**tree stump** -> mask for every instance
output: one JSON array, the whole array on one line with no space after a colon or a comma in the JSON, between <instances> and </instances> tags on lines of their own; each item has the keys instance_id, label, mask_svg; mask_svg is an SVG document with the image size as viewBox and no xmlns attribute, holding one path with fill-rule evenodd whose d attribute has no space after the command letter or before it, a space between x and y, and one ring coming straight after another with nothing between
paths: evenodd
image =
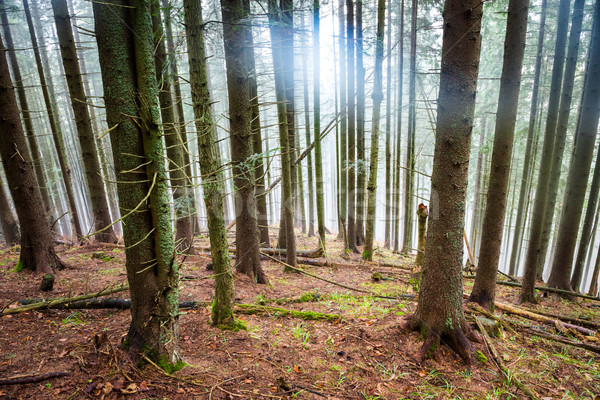
<instances>
[{"instance_id":1,"label":"tree stump","mask_svg":"<svg viewBox=\"0 0 600 400\"><path fill-rule=\"evenodd\" d=\"M40 290L45 292L52 291L53 289L54 279L54 275L50 274L47 274L43 276L42 281L40 286Z\"/></svg>"}]
</instances>

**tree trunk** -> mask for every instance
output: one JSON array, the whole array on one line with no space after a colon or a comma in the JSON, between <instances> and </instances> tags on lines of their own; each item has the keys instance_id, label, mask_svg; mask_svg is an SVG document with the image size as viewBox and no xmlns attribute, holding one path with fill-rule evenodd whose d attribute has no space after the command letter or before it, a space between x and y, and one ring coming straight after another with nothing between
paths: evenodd
<instances>
[{"instance_id":1,"label":"tree trunk","mask_svg":"<svg viewBox=\"0 0 600 400\"><path fill-rule=\"evenodd\" d=\"M313 116L315 143L315 169L316 191L317 220L320 246L323 252L326 253L326 237L324 205L323 173L321 147L320 122L320 31L320 9L319 0L314 0L313 9L313 82L314 87L313 91L314 111Z\"/></svg>"},{"instance_id":2,"label":"tree trunk","mask_svg":"<svg viewBox=\"0 0 600 400\"><path fill-rule=\"evenodd\" d=\"M157 0L153 0L152 7L152 17L155 46L155 51L154 55L156 75L159 90L158 94L162 119L162 125L168 162L168 169L173 199L175 215L175 237L177 249L185 253L191 248L193 240L192 218L190 212L193 205L193 197L188 189L187 181L184 167L185 163L183 154L185 150L182 145L176 125L171 87L171 79L167 61L167 56L161 19L160 7Z\"/></svg>"},{"instance_id":3,"label":"tree trunk","mask_svg":"<svg viewBox=\"0 0 600 400\"><path fill-rule=\"evenodd\" d=\"M51 95L49 89L52 84L49 79L47 84L46 76L39 47L29 6L28 0L23 0L24 8L35 57L39 77L53 140L54 145L65 186L67 194L70 215L73 227L77 237L80 238L84 235L81 229L81 223L77 212L70 170L65 153L63 137L56 107L56 101L53 94ZM43 42L43 37L41 37L41 42Z\"/></svg>"},{"instance_id":4,"label":"tree trunk","mask_svg":"<svg viewBox=\"0 0 600 400\"><path fill-rule=\"evenodd\" d=\"M520 298L520 302L536 302L534 290L538 261L541 249L541 237L545 214L545 207L551 173L552 158L557 118L560 96L560 87L563 71L570 5L570 0L560 0L553 69L551 83L547 118L539 172L529 238L528 249L525 260L525 271Z\"/></svg>"},{"instance_id":5,"label":"tree trunk","mask_svg":"<svg viewBox=\"0 0 600 400\"><path fill-rule=\"evenodd\" d=\"M388 250L391 246L390 240L392 239L390 221L391 217L391 189L392 179L391 174L392 170L391 161L391 91L392 86L391 71L391 58L392 46L391 42L392 30L392 20L391 16L392 4L392 0L388 0L388 7L387 24L388 30L387 43L387 47L386 82L386 125L385 148L385 214L384 247Z\"/></svg>"},{"instance_id":6,"label":"tree trunk","mask_svg":"<svg viewBox=\"0 0 600 400\"><path fill-rule=\"evenodd\" d=\"M528 132L519 197L518 208L509 267L509 275L514 277L517 272L519 260L517 256L522 246L522 242L524 235L524 223L526 219L527 209L524 205L527 203L528 195L531 185L531 178L535 155L533 146L537 133L535 128L539 102L538 98L539 94L539 85L545 30L547 0L542 0L540 22L538 36L537 48L532 95L530 110Z\"/></svg>"},{"instance_id":7,"label":"tree trunk","mask_svg":"<svg viewBox=\"0 0 600 400\"><path fill-rule=\"evenodd\" d=\"M423 360L428 350L442 340L455 350L466 363L470 363L470 354L473 348L467 337L471 329L465 318L462 306L462 269L465 198L467 187L469 156L480 52L480 32L482 12L482 3L478 0L446 0L444 10L444 25L440 82L440 90L438 100L436 138L432 177L432 198L431 207L432 217L429 221L428 234L417 310L411 317L408 328L421 328L427 331L427 337L418 355L418 360Z\"/></svg>"},{"instance_id":8,"label":"tree trunk","mask_svg":"<svg viewBox=\"0 0 600 400\"><path fill-rule=\"evenodd\" d=\"M16 54L7 14L7 6L5 0L0 0L0 12L5 43L6 43L6 51L12 69L16 90L25 130L27 140L37 182L46 212L50 214L55 211L51 207L50 199L46 185L38 142L39 139L36 140L33 125L33 119L30 113L30 109L26 95L24 83L17 60Z\"/></svg>"},{"instance_id":9,"label":"tree trunk","mask_svg":"<svg viewBox=\"0 0 600 400\"><path fill-rule=\"evenodd\" d=\"M347 151L347 102L346 89L347 85L346 68L346 37L344 12L345 0L339 0L338 17L339 27L339 47L340 75L339 79L340 85L340 109L341 113L340 132L340 159L339 164L341 178L339 194L338 194L340 203L339 216L341 226L342 236L345 242L345 247L348 246L347 240L346 223L348 199L348 174Z\"/></svg>"},{"instance_id":10,"label":"tree trunk","mask_svg":"<svg viewBox=\"0 0 600 400\"><path fill-rule=\"evenodd\" d=\"M20 238L19 227L9 203L8 197L4 190L4 184L0 175L0 221L6 245L9 247L19 244Z\"/></svg>"},{"instance_id":11,"label":"tree trunk","mask_svg":"<svg viewBox=\"0 0 600 400\"><path fill-rule=\"evenodd\" d=\"M162 142L159 129L158 87L155 74L150 1L139 0L126 2L126 8L121 0L110 0L93 3L96 35L101 71L104 87L111 88L104 93L108 125L113 127L110 134L118 182L117 187L122 215L126 258L126 267L131 296L131 323L125 344L133 358L138 358L141 352L152 359L169 363L176 363L181 360L178 347L178 276L172 232ZM147 180L140 179L140 171L147 176Z\"/></svg>"},{"instance_id":12,"label":"tree trunk","mask_svg":"<svg viewBox=\"0 0 600 400\"><path fill-rule=\"evenodd\" d=\"M293 221L293 200L291 172L292 168L289 155L293 153L289 145L290 141L286 115L289 116L286 109L285 83L282 60L284 53L281 46L285 43L280 20L278 17L278 8L275 0L269 0L269 24L271 37L273 61L275 76L277 102L281 158L282 180L282 208L283 218L281 226L286 230L284 234L286 241L286 263L292 267L296 267L296 250ZM285 272L295 271L286 267Z\"/></svg>"},{"instance_id":13,"label":"tree trunk","mask_svg":"<svg viewBox=\"0 0 600 400\"><path fill-rule=\"evenodd\" d=\"M393 189L393 198L394 246L393 248L396 253L400 251L400 202L401 162L402 125L403 109L403 81L404 59L404 0L401 0L399 31L398 37L399 43L398 83L397 113L396 148L395 173L396 177L396 184Z\"/></svg>"},{"instance_id":14,"label":"tree trunk","mask_svg":"<svg viewBox=\"0 0 600 400\"><path fill-rule=\"evenodd\" d=\"M246 33L247 46L246 44L248 63L248 67L250 71L249 81L250 87L250 97L252 118L251 122L253 153L256 154L257 160L254 166L254 174L257 215L257 221L259 229L261 245L269 245L268 215L267 208L264 177L265 173L263 160L262 137L257 82L257 76L255 63L254 46L251 26L249 26ZM244 0L244 6L249 14L250 12L250 0Z\"/></svg>"},{"instance_id":15,"label":"tree trunk","mask_svg":"<svg viewBox=\"0 0 600 400\"><path fill-rule=\"evenodd\" d=\"M493 308L495 294L496 280L503 234L511 166L511 158L517 113L527 27L529 0L510 0L508 8L508 15L504 48L504 58L496 118L491 172L489 178L489 188L487 192L487 201L495 206L486 208L483 224L480 255L475 282L469 300L478 303L484 308Z\"/></svg>"},{"instance_id":16,"label":"tree trunk","mask_svg":"<svg viewBox=\"0 0 600 400\"><path fill-rule=\"evenodd\" d=\"M377 174L379 155L379 142L380 110L383 99L383 70L382 66L383 62L384 38L385 26L385 0L378 0L375 62L374 77L374 87L372 96L373 102L372 130L371 137L371 148L369 174L369 179L367 188L368 192L368 199L366 223L366 232L365 243L363 251L363 259L370 261L372 260L373 246L373 241L375 229L376 203Z\"/></svg>"},{"instance_id":17,"label":"tree trunk","mask_svg":"<svg viewBox=\"0 0 600 400\"><path fill-rule=\"evenodd\" d=\"M420 203L417 210L418 222L418 250L415 262L416 266L422 266L424 257L424 253L426 242L426 227L428 215L428 208L422 203Z\"/></svg>"},{"instance_id":18,"label":"tree trunk","mask_svg":"<svg viewBox=\"0 0 600 400\"><path fill-rule=\"evenodd\" d=\"M574 270L571 279L571 288L576 291L579 291L583 275L584 268L586 264L586 259L589 249L594 247L594 238L596 230L597 219L596 214L598 202L598 197L600 186L600 152L599 150L596 160L593 177L587 202L586 212L578 247Z\"/></svg>"},{"instance_id":19,"label":"tree trunk","mask_svg":"<svg viewBox=\"0 0 600 400\"><path fill-rule=\"evenodd\" d=\"M52 0L52 5L61 54L67 80L72 107L75 116L87 184L90 192L90 197L94 216L95 238L101 242L112 243L116 242L116 236L111 226L111 221L104 184L102 178L95 138L93 132L81 75L74 42L66 0Z\"/></svg>"},{"instance_id":20,"label":"tree trunk","mask_svg":"<svg viewBox=\"0 0 600 400\"><path fill-rule=\"evenodd\" d=\"M558 196L560 177L567 133L569 116L571 107L574 82L574 78L577 66L578 54L584 7L584 0L576 0L573 4L573 14L566 61L564 73L558 118L556 129L551 172L552 179L549 180L548 195L546 198L545 215L541 239L541 250L538 258L537 271L538 279L541 279L544 269L547 251L549 243L557 196Z\"/></svg>"},{"instance_id":21,"label":"tree trunk","mask_svg":"<svg viewBox=\"0 0 600 400\"><path fill-rule=\"evenodd\" d=\"M304 125L306 145L308 146L311 142L311 135L309 99L308 65L308 50L304 34L301 37L302 61L303 91L304 109ZM308 197L308 237L311 237L315 235L315 221L314 217L315 213L314 206L314 199L313 166L312 155L310 152L307 156L307 175ZM304 14L302 14L302 26L305 27Z\"/></svg>"},{"instance_id":22,"label":"tree trunk","mask_svg":"<svg viewBox=\"0 0 600 400\"><path fill-rule=\"evenodd\" d=\"M249 74L245 46L248 14L241 0L221 0L225 49L225 54L229 107L231 153L233 180L235 189L236 219L236 244L237 266L236 270L249 276L258 283L266 283L267 279L261 267L259 248L260 243L256 212L256 205L254 189L254 176L249 171L248 165L253 154L252 145L251 112Z\"/></svg>"},{"instance_id":23,"label":"tree trunk","mask_svg":"<svg viewBox=\"0 0 600 400\"><path fill-rule=\"evenodd\" d=\"M212 325L233 324L234 289L223 209L223 189L221 167L217 162L214 124L211 111L203 30L202 8L200 0L184 0L184 12L189 61L191 90L196 127L198 134L198 143L199 159L210 240L213 269L215 274L215 295L212 307Z\"/></svg>"},{"instance_id":24,"label":"tree trunk","mask_svg":"<svg viewBox=\"0 0 600 400\"><path fill-rule=\"evenodd\" d=\"M414 202L414 180L415 158L416 113L416 45L417 35L416 31L417 17L417 0L412 0L411 13L411 37L410 60L409 89L409 107L407 141L407 149L405 183L405 217L403 247L402 254L408 254L412 245L413 218Z\"/></svg>"},{"instance_id":25,"label":"tree trunk","mask_svg":"<svg viewBox=\"0 0 600 400\"><path fill-rule=\"evenodd\" d=\"M31 159L28 152L15 94L15 89L10 79L10 74L4 46L0 37L0 130L4 138L0 142L0 152L8 184L21 227L21 243L20 258L16 269L27 269L38 272L49 273L55 269L62 269L64 265L55 253L53 237L47 221L47 216L37 183Z\"/></svg>"},{"instance_id":26,"label":"tree trunk","mask_svg":"<svg viewBox=\"0 0 600 400\"><path fill-rule=\"evenodd\" d=\"M573 261L573 256L577 240L578 231L586 193L597 133L600 113L600 0L595 2L594 19L586 69L586 73L578 122L574 140L575 144L569 171L557 239L557 246L551 273L548 282L548 286L571 291L570 279ZM587 207L594 207L589 202ZM577 1L575 7L579 6Z\"/></svg>"},{"instance_id":27,"label":"tree trunk","mask_svg":"<svg viewBox=\"0 0 600 400\"><path fill-rule=\"evenodd\" d=\"M356 213L356 238L357 245L363 245L365 238L365 227L364 222L365 214L366 192L366 170L365 147L365 72L363 64L363 42L362 1L356 1L356 73L357 95L356 120L357 144L357 151L356 172L357 176Z\"/></svg>"},{"instance_id":28,"label":"tree trunk","mask_svg":"<svg viewBox=\"0 0 600 400\"><path fill-rule=\"evenodd\" d=\"M473 246L473 251L476 252L476 238L477 228L479 221L479 216L481 211L480 206L480 193L484 160L485 157L483 153L486 134L486 119L484 115L481 119L481 125L480 129L478 153L476 169L476 174L475 187L473 201L473 209L471 219L470 239Z\"/></svg>"},{"instance_id":29,"label":"tree trunk","mask_svg":"<svg viewBox=\"0 0 600 400\"><path fill-rule=\"evenodd\" d=\"M353 0L346 0L346 18L347 22L346 27L346 36L347 44L346 48L347 62L347 90L348 88L347 97L348 143L348 190L347 194L348 198L347 223L347 248L354 252L358 252L356 245L356 146L356 122L355 118L356 114L355 97L355 67L354 60L355 56L354 27L354 4Z\"/></svg>"}]
</instances>

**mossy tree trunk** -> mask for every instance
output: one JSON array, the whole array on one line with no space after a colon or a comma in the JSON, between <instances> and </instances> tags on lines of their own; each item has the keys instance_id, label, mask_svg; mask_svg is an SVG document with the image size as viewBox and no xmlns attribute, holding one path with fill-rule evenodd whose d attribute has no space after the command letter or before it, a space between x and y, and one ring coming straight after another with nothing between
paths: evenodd
<instances>
[{"instance_id":1,"label":"mossy tree trunk","mask_svg":"<svg viewBox=\"0 0 600 400\"><path fill-rule=\"evenodd\" d=\"M496 285L497 273L503 236L511 167L511 158L514 139L526 36L529 5L529 0L510 0L508 8L508 14L504 48L504 57L498 101L492 157L492 166L489 178L489 188L487 192L487 201L495 206L486 208L483 224L480 255L475 283L468 301L479 303L482 307L493 309Z\"/></svg>"},{"instance_id":2,"label":"mossy tree trunk","mask_svg":"<svg viewBox=\"0 0 600 400\"><path fill-rule=\"evenodd\" d=\"M277 72L283 70L282 65L282 60L284 53L281 48L285 42L282 35L281 22L279 16L279 10L275 0L269 0L268 6L269 16L269 25L271 37L273 64L275 73L275 77L277 104L281 158L282 180L282 206L283 218L281 226L287 231L283 234L286 240L286 263L293 267L296 267L296 249L295 238L293 228L293 200L290 155L293 153L289 145L290 139L288 135L289 131L287 124L287 119L285 89L285 82L283 72ZM294 271L286 267L286 271Z\"/></svg>"},{"instance_id":3,"label":"mossy tree trunk","mask_svg":"<svg viewBox=\"0 0 600 400\"><path fill-rule=\"evenodd\" d=\"M193 239L192 217L190 212L193 207L193 197L186 178L185 167L184 149L177 127L171 87L172 82L168 64L166 48L164 40L164 33L161 20L161 13L158 0L154 0L152 4L152 16L155 46L155 51L154 55L156 72L156 78L158 83L160 108L162 119L162 128L168 161L168 169L173 199L175 214L175 238L178 249L185 252L189 251L192 245Z\"/></svg>"},{"instance_id":4,"label":"mossy tree trunk","mask_svg":"<svg viewBox=\"0 0 600 400\"><path fill-rule=\"evenodd\" d=\"M468 364L473 347L467 337L472 331L465 318L462 306L462 269L464 221L470 147L480 53L480 33L483 4L478 0L446 0L443 13L444 21L440 83L438 102L436 136L432 177L432 194L428 232L417 310L411 317L407 327L413 329L421 328L427 332L427 337L418 354L418 359L423 360L428 350L442 340L457 352Z\"/></svg>"},{"instance_id":5,"label":"mossy tree trunk","mask_svg":"<svg viewBox=\"0 0 600 400\"><path fill-rule=\"evenodd\" d=\"M102 178L95 138L87 105L87 99L85 93L74 41L66 0L52 0L52 5L62 60L64 67L72 106L75 117L87 184L89 189L94 218L94 226L96 230L95 237L97 241L111 243L116 242L116 236L111 226L111 219L104 184Z\"/></svg>"},{"instance_id":6,"label":"mossy tree trunk","mask_svg":"<svg viewBox=\"0 0 600 400\"><path fill-rule=\"evenodd\" d=\"M225 50L225 56L229 105L231 157L236 209L236 253L237 271L246 274L258 283L268 283L260 263L260 240L257 222L254 183L254 176L251 166L251 160L253 152L252 141L250 92L249 76L251 72L248 67L246 53L246 32L248 28L248 14L242 0L221 0L221 9L222 13Z\"/></svg>"},{"instance_id":7,"label":"mossy tree trunk","mask_svg":"<svg viewBox=\"0 0 600 400\"><path fill-rule=\"evenodd\" d=\"M381 115L380 114L381 104L383 100L383 70L382 66L383 62L384 37L385 25L385 0L378 0L377 16L376 44L374 78L374 87L372 96L373 102L372 127L371 140L371 148L368 187L368 199L366 219L366 229L365 242L363 252L363 259L368 260L372 260L373 246L373 241L375 229L376 201L377 177L379 154L379 131Z\"/></svg>"},{"instance_id":8,"label":"mossy tree trunk","mask_svg":"<svg viewBox=\"0 0 600 400\"><path fill-rule=\"evenodd\" d=\"M558 112L559 108L561 81L563 74L570 5L570 0L560 0L558 12L558 18L552 75L547 116L542 153L533 209L528 246L525 261L525 272L520 297L520 302L536 302L534 291L536 277L542 274L538 270L538 259L541 253L541 241L542 231L545 215L546 200L548 195L549 182L552 177L551 172Z\"/></svg>"},{"instance_id":9,"label":"mossy tree trunk","mask_svg":"<svg viewBox=\"0 0 600 400\"><path fill-rule=\"evenodd\" d=\"M582 99L574 141L575 145L569 170L557 238L557 245L551 272L548 282L548 286L566 290L571 290L570 280L572 268L574 251L577 244L577 237L587 189L590 169L597 135L600 112L600 0L595 2L594 19L586 69L586 76L584 84ZM594 208L593 203L587 206Z\"/></svg>"},{"instance_id":10,"label":"mossy tree trunk","mask_svg":"<svg viewBox=\"0 0 600 400\"><path fill-rule=\"evenodd\" d=\"M105 100L108 126L114 127L110 133L118 183L117 187L122 215L126 257L126 266L132 301L131 310L131 323L126 341L132 358L139 358L141 353L161 363L175 364L181 360L178 343L178 274L169 205L167 176L164 166L164 153L160 129L158 94L153 52L154 48L150 0L135 0L126 2L127 7L123 7L123 1L110 0L93 4L96 36L100 57L101 72L104 86L112 89L105 92ZM140 180L140 173L147 178Z\"/></svg>"},{"instance_id":11,"label":"mossy tree trunk","mask_svg":"<svg viewBox=\"0 0 600 400\"><path fill-rule=\"evenodd\" d=\"M8 185L21 226L21 247L19 261L17 267L38 272L49 273L56 269L62 269L64 265L55 253L53 236L47 221L47 216L37 183L31 158L28 151L15 94L15 88L10 79L10 74L5 49L0 36L0 130L4 138L0 141L0 156L3 163Z\"/></svg>"},{"instance_id":12,"label":"mossy tree trunk","mask_svg":"<svg viewBox=\"0 0 600 400\"><path fill-rule=\"evenodd\" d=\"M217 325L225 325L233 323L234 287L229 255L223 205L223 178L217 158L216 140L213 120L211 111L203 30L202 8L200 0L184 0L184 13L188 51L191 89L196 127L198 134L198 147L203 189L209 232L213 267L215 275L215 295L212 310L212 324Z\"/></svg>"}]
</instances>

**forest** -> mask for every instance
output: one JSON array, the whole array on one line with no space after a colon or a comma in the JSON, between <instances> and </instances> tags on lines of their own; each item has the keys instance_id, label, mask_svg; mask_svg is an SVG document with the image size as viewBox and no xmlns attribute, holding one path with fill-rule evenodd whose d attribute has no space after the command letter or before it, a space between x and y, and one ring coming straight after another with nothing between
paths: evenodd
<instances>
[{"instance_id":1,"label":"forest","mask_svg":"<svg viewBox=\"0 0 600 400\"><path fill-rule=\"evenodd\" d=\"M600 392L600 145L597 141L600 113L600 0L0 0L0 399L237 399L598 399Z\"/></svg>"}]
</instances>

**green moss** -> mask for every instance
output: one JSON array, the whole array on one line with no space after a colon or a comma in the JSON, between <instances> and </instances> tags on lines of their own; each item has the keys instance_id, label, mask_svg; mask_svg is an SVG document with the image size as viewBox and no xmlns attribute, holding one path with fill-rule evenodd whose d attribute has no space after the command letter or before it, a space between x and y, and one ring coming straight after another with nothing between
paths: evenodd
<instances>
[{"instance_id":1,"label":"green moss","mask_svg":"<svg viewBox=\"0 0 600 400\"><path fill-rule=\"evenodd\" d=\"M479 350L477 350L475 354L478 361L479 361L484 364L488 362L488 358Z\"/></svg>"},{"instance_id":2,"label":"green moss","mask_svg":"<svg viewBox=\"0 0 600 400\"><path fill-rule=\"evenodd\" d=\"M233 322L226 324L218 324L217 326L219 329L233 331L233 332L237 332L241 330L248 330L247 326L246 325L243 321L235 319L233 319Z\"/></svg>"},{"instance_id":3,"label":"green moss","mask_svg":"<svg viewBox=\"0 0 600 400\"><path fill-rule=\"evenodd\" d=\"M382 277L381 273L377 272L374 272L371 276L371 280L375 281L379 281L382 280L383 277Z\"/></svg>"},{"instance_id":4,"label":"green moss","mask_svg":"<svg viewBox=\"0 0 600 400\"><path fill-rule=\"evenodd\" d=\"M367 250L363 250L362 258L365 260L370 261L372 260L372 254L371 252Z\"/></svg>"},{"instance_id":5,"label":"green moss","mask_svg":"<svg viewBox=\"0 0 600 400\"><path fill-rule=\"evenodd\" d=\"M160 356L156 361L156 365L157 365L164 371L168 374L171 375L180 370L189 364L184 361L180 360L178 361L174 364L170 362L169 361L166 356Z\"/></svg>"},{"instance_id":6,"label":"green moss","mask_svg":"<svg viewBox=\"0 0 600 400\"><path fill-rule=\"evenodd\" d=\"M310 302L314 301L319 298L318 297L314 292L306 292L300 296L297 302L300 303L306 302Z\"/></svg>"},{"instance_id":7,"label":"green moss","mask_svg":"<svg viewBox=\"0 0 600 400\"><path fill-rule=\"evenodd\" d=\"M20 272L24 270L25 269L25 265L19 260L16 265L11 272Z\"/></svg>"}]
</instances>

